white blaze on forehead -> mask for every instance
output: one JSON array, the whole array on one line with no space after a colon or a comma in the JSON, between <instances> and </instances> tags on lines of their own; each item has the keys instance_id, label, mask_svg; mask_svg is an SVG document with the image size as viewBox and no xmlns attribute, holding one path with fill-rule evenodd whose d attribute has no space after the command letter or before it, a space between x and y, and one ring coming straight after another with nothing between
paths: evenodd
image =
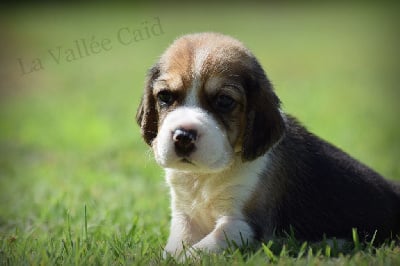
<instances>
[{"instance_id":1,"label":"white blaze on forehead","mask_svg":"<svg viewBox=\"0 0 400 266\"><path fill-rule=\"evenodd\" d=\"M184 102L184 106L191 107L199 107L199 101L198 97L199 93L198 93L201 86L200 81L199 79L194 79L192 83L192 86L188 89L186 97Z\"/></svg>"},{"instance_id":2,"label":"white blaze on forehead","mask_svg":"<svg viewBox=\"0 0 400 266\"><path fill-rule=\"evenodd\" d=\"M201 77L204 64L204 63L207 59L210 53L210 51L208 47L202 47L198 49L197 48L195 55L194 54L193 67L193 71L192 82L190 88L188 88L188 90L184 104L186 106L193 106L198 107L199 105L198 93L202 85L201 83L202 81Z\"/></svg>"},{"instance_id":3,"label":"white blaze on forehead","mask_svg":"<svg viewBox=\"0 0 400 266\"><path fill-rule=\"evenodd\" d=\"M202 73L201 74L203 67L204 63L210 54L210 50L209 47L201 47L197 49L195 54L194 57L194 65L193 67L194 71L194 76L196 77L200 77Z\"/></svg>"}]
</instances>

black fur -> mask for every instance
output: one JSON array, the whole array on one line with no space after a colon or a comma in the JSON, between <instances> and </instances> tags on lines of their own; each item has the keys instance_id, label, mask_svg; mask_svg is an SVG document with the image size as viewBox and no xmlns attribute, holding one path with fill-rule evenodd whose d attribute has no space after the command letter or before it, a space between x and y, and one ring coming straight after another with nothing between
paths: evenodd
<instances>
[{"instance_id":1,"label":"black fur","mask_svg":"<svg viewBox=\"0 0 400 266\"><path fill-rule=\"evenodd\" d=\"M290 232L292 226L297 238L310 241L321 240L323 236L347 239L351 239L352 228L357 228L361 238L370 241L376 230L376 243L400 233L400 197L399 188L382 177L377 173L354 159L339 149L310 133L293 118L288 116L286 133L281 142L272 148L271 156L272 166L263 174L264 182L268 187L268 192L263 189L257 189L254 199L266 198L256 202L264 202L264 206L248 204L245 212L259 239L272 234L264 228L274 229L276 233ZM266 227L266 222L271 223L274 228ZM266 213L272 221L265 221ZM267 193L277 193L272 197Z\"/></svg>"},{"instance_id":2,"label":"black fur","mask_svg":"<svg viewBox=\"0 0 400 266\"><path fill-rule=\"evenodd\" d=\"M160 75L160 70L157 64L152 67L149 71L147 75L144 93L136 113L136 120L141 129L141 134L144 139L149 146L157 135L158 131L158 114L156 110L156 106L155 101L153 95L153 83L156 78Z\"/></svg>"},{"instance_id":3,"label":"black fur","mask_svg":"<svg viewBox=\"0 0 400 266\"><path fill-rule=\"evenodd\" d=\"M252 57L252 69L247 70L243 70L244 81L246 90L246 96L248 104L246 112L246 127L243 138L242 157L242 161L250 161L262 155L275 143L281 138L285 128L284 122L279 110L280 104L280 100L273 91L271 84L256 58Z\"/></svg>"}]
</instances>

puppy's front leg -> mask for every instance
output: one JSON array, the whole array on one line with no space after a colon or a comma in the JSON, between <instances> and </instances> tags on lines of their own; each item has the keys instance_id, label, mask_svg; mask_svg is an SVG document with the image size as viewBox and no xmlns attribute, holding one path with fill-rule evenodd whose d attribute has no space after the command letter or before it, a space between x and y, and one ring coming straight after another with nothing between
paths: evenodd
<instances>
[{"instance_id":1,"label":"puppy's front leg","mask_svg":"<svg viewBox=\"0 0 400 266\"><path fill-rule=\"evenodd\" d=\"M237 245L240 246L246 243L251 244L254 239L254 235L253 231L247 222L242 219L234 217L225 216L218 219L214 230L197 243L191 247L192 248L208 252L217 252L221 251L225 249L229 246L229 242L233 242Z\"/></svg>"},{"instance_id":2,"label":"puppy's front leg","mask_svg":"<svg viewBox=\"0 0 400 266\"><path fill-rule=\"evenodd\" d=\"M193 244L193 239L192 241L193 236L192 227L188 218L184 215L173 215L171 221L170 234L168 239L167 244L164 250L165 254L168 253L174 256L178 256L182 251L185 245L189 246Z\"/></svg>"}]
</instances>

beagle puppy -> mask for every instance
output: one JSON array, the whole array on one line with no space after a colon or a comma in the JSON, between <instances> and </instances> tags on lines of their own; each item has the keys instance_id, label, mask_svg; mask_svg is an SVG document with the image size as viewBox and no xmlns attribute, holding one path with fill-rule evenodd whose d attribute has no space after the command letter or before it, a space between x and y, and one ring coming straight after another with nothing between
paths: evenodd
<instances>
[{"instance_id":1,"label":"beagle puppy","mask_svg":"<svg viewBox=\"0 0 400 266\"><path fill-rule=\"evenodd\" d=\"M280 109L280 101L274 92L270 82L256 58L242 43L231 37L215 33L199 33L182 36L173 43L149 72L143 97L137 112L137 121L141 128L141 133L146 143L151 146L157 163L164 168L166 181L170 188L172 215L170 233L165 251L178 256L186 247L208 252L217 252L227 248L231 241L240 246L267 240L276 235L293 230L298 240L317 241L325 238L351 239L352 228L356 228L363 239L383 240L400 232L400 188L332 145L309 132L297 120Z\"/></svg>"}]
</instances>

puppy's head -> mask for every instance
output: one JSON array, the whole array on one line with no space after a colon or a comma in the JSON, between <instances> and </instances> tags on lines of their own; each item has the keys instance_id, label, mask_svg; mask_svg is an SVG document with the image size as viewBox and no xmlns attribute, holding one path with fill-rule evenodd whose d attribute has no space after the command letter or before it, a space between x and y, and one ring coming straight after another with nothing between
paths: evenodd
<instances>
[{"instance_id":1,"label":"puppy's head","mask_svg":"<svg viewBox=\"0 0 400 266\"><path fill-rule=\"evenodd\" d=\"M213 33L202 33L183 36L174 42L161 57L159 61L149 72L143 97L137 113L137 120L146 143L152 146L156 160L162 167L195 172L216 172L228 168L238 156L244 161L252 160L265 153L284 133L284 123L279 108L280 102L258 61L240 42L230 37Z\"/></svg>"}]
</instances>

